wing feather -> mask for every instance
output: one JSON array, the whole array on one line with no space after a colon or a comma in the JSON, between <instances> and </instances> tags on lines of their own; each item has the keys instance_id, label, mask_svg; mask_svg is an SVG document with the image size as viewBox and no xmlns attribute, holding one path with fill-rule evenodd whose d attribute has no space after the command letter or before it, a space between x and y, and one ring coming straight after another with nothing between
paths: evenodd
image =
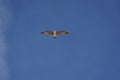
<instances>
[{"instance_id":1,"label":"wing feather","mask_svg":"<svg viewBox=\"0 0 120 80\"><path fill-rule=\"evenodd\" d=\"M68 34L70 33L63 30L60 31L57 31L57 34Z\"/></svg>"},{"instance_id":2,"label":"wing feather","mask_svg":"<svg viewBox=\"0 0 120 80\"><path fill-rule=\"evenodd\" d=\"M48 34L52 35L53 33L53 31L47 30L42 32L40 33L42 34Z\"/></svg>"}]
</instances>

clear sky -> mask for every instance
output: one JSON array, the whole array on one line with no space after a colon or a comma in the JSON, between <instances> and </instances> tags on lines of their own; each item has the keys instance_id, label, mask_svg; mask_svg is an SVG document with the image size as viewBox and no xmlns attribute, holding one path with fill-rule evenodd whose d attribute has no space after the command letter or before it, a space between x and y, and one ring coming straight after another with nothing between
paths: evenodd
<instances>
[{"instance_id":1,"label":"clear sky","mask_svg":"<svg viewBox=\"0 0 120 80\"><path fill-rule=\"evenodd\" d=\"M9 0L10 12L12 13L12 17L10 26L6 33L7 55L7 60L9 72L9 76L10 76L9 80L120 80L120 35L120 4L120 0ZM69 32L69 35L59 35L56 40L51 37L53 36L39 34L40 32L45 30L64 30Z\"/></svg>"}]
</instances>

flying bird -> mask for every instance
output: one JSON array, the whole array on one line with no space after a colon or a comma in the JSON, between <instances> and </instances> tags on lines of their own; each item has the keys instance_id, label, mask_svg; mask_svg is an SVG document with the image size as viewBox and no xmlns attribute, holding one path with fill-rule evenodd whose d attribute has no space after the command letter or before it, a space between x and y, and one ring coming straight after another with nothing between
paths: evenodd
<instances>
[{"instance_id":1,"label":"flying bird","mask_svg":"<svg viewBox=\"0 0 120 80\"><path fill-rule=\"evenodd\" d=\"M52 35L52 36L54 39L58 36L56 35L63 34L68 34L70 33L63 30L57 31L46 30L46 31L41 32L41 34L47 34Z\"/></svg>"}]
</instances>

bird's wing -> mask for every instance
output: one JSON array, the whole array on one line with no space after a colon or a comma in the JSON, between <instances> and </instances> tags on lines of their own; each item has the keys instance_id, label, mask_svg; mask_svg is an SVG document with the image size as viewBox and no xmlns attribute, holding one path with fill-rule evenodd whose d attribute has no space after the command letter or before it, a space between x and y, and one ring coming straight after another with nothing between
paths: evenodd
<instances>
[{"instance_id":1,"label":"bird's wing","mask_svg":"<svg viewBox=\"0 0 120 80\"><path fill-rule=\"evenodd\" d=\"M54 31L47 30L40 33L43 34L51 34L52 36L53 32Z\"/></svg>"},{"instance_id":2,"label":"bird's wing","mask_svg":"<svg viewBox=\"0 0 120 80\"><path fill-rule=\"evenodd\" d=\"M57 31L57 34L68 34L70 33L63 30L60 31Z\"/></svg>"}]
</instances>

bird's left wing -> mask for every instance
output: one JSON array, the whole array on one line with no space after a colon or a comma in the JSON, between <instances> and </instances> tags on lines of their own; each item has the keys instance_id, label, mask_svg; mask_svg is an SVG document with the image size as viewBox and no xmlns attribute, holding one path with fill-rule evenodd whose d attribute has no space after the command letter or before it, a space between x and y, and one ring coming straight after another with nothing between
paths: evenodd
<instances>
[{"instance_id":1,"label":"bird's left wing","mask_svg":"<svg viewBox=\"0 0 120 80\"><path fill-rule=\"evenodd\" d=\"M57 34L68 34L70 33L63 30L59 30L61 31L57 31Z\"/></svg>"},{"instance_id":2,"label":"bird's left wing","mask_svg":"<svg viewBox=\"0 0 120 80\"><path fill-rule=\"evenodd\" d=\"M47 30L42 32L40 33L42 34L48 34L52 35L53 33L53 31Z\"/></svg>"}]
</instances>

